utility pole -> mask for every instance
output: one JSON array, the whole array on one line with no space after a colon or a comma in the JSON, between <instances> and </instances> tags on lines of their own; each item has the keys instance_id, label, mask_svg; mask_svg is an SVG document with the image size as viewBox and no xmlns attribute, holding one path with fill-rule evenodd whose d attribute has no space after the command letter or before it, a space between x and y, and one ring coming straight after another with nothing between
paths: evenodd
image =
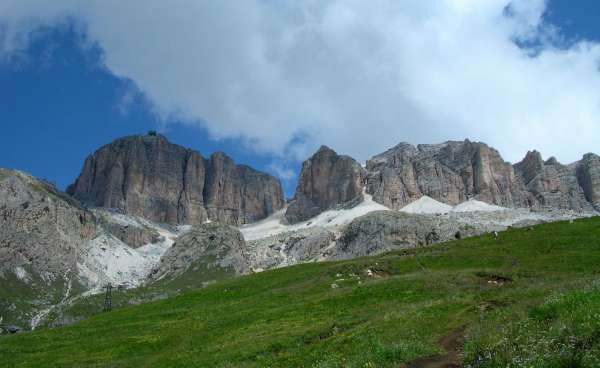
<instances>
[{"instance_id":1,"label":"utility pole","mask_svg":"<svg viewBox=\"0 0 600 368\"><path fill-rule=\"evenodd\" d=\"M112 309L112 284L109 282L106 286L105 300L104 305L104 312L110 312Z\"/></svg>"}]
</instances>

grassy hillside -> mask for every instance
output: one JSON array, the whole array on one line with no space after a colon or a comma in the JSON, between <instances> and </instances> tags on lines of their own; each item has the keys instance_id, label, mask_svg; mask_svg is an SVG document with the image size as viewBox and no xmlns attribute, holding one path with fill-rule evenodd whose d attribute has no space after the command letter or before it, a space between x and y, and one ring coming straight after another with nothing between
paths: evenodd
<instances>
[{"instance_id":1,"label":"grassy hillside","mask_svg":"<svg viewBox=\"0 0 600 368\"><path fill-rule=\"evenodd\" d=\"M180 296L105 313L68 327L0 338L0 361L15 367L393 367L403 366L438 367L462 360L464 366L479 367L570 367L598 367L600 352L600 217L568 223L545 224L532 229L510 230L500 234L499 240L489 236L467 239L431 247L342 262L300 265L221 282Z\"/></svg>"}]
</instances>

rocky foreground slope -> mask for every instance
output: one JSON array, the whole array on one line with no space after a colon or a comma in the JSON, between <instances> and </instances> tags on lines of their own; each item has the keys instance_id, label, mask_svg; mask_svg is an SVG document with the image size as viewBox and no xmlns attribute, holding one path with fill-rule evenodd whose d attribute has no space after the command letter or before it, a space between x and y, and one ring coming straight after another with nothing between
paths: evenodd
<instances>
[{"instance_id":1,"label":"rocky foreground slope","mask_svg":"<svg viewBox=\"0 0 600 368\"><path fill-rule=\"evenodd\" d=\"M112 211L84 208L78 201L59 191L52 185L19 171L0 169L0 321L34 329L56 308L75 301L83 295L99 292L109 283L118 288L131 288L147 284L166 253L173 254L172 245L178 237L190 230L190 226L173 226L153 223L145 219ZM218 265L212 265L206 272L206 279L213 279L222 273ZM220 228L210 232L207 237L222 237ZM219 253L213 255L217 263L223 263L226 257ZM171 270L162 270L163 274L170 274Z\"/></svg>"},{"instance_id":2,"label":"rocky foreground slope","mask_svg":"<svg viewBox=\"0 0 600 368\"><path fill-rule=\"evenodd\" d=\"M273 177L243 165L236 165L233 160L223 153L216 153L206 160L197 152L171 143L164 136L154 133L145 135L122 138L102 147L86 159L81 174L66 192L89 206L115 209L156 222L175 224L201 224L208 219L234 225L246 224L262 219L282 208L285 202L280 182Z\"/></svg>"}]
</instances>

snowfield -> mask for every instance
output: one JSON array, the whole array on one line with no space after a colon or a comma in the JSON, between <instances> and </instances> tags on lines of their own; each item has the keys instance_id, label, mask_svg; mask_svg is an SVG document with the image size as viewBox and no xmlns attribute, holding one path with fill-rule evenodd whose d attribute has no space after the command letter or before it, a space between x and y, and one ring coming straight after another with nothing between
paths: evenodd
<instances>
[{"instance_id":1,"label":"snowfield","mask_svg":"<svg viewBox=\"0 0 600 368\"><path fill-rule=\"evenodd\" d=\"M290 225L286 224L285 215L286 208L283 209L263 220L255 223L243 226L240 229L246 241L256 240L287 232L295 231L311 227L320 226L335 231L346 225L355 219L375 211L390 210L389 208L374 201L370 195L363 192L364 198L363 202L356 206L349 209L329 210L324 212L310 220L296 224ZM453 206L440 202L428 196L424 196L399 210L402 212L413 214L436 215L454 213L487 212L507 211L507 208L497 206L474 200L470 200L453 207Z\"/></svg>"},{"instance_id":2,"label":"snowfield","mask_svg":"<svg viewBox=\"0 0 600 368\"><path fill-rule=\"evenodd\" d=\"M452 206L445 204L427 196L424 196L419 199L409 204L401 209L399 210L402 212L414 214L442 214L449 213L453 208Z\"/></svg>"},{"instance_id":3,"label":"snowfield","mask_svg":"<svg viewBox=\"0 0 600 368\"><path fill-rule=\"evenodd\" d=\"M406 213L430 216L446 216L454 218L466 224L472 223L488 226L498 226L505 227L527 222L537 222L556 221L580 217L574 213L550 212L538 212L527 209L511 209L490 204L472 199L455 206L447 205L428 196L424 196L399 210ZM342 227L348 224L355 219L374 211L389 210L389 208L373 201L372 196L364 193L364 201L355 207L349 209L329 210L307 221L292 225L286 224L285 217L285 208L265 219L256 223L243 226L240 229L246 241L260 240L283 233L296 231L313 227L323 227L338 234Z\"/></svg>"},{"instance_id":4,"label":"snowfield","mask_svg":"<svg viewBox=\"0 0 600 368\"><path fill-rule=\"evenodd\" d=\"M78 265L79 277L93 290L98 290L108 283L129 288L138 287L146 280L150 273L158 264L161 258L172 245L177 237L188 230L190 226L178 226L175 232L148 221L120 214L110 214L113 220L124 225L137 226L141 223L154 229L160 234L161 238L159 242L147 244L135 249L110 234L103 234L87 243L80 257L81 261Z\"/></svg>"},{"instance_id":5,"label":"snowfield","mask_svg":"<svg viewBox=\"0 0 600 368\"><path fill-rule=\"evenodd\" d=\"M356 218L360 217L374 211L389 210L389 208L373 201L372 196L364 193L364 200L358 205L349 209L344 209L328 210L313 218L307 221L291 225L285 224L285 208L277 212L266 219L255 223L243 226L240 229L246 241L256 240L286 232L294 231L317 226L328 228L334 231L346 225Z\"/></svg>"}]
</instances>

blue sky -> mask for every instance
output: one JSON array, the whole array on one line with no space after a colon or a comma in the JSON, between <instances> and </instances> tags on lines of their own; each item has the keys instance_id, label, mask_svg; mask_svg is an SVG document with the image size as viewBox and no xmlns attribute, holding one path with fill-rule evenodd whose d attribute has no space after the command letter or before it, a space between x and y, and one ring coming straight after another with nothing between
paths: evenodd
<instances>
[{"instance_id":1,"label":"blue sky","mask_svg":"<svg viewBox=\"0 0 600 368\"><path fill-rule=\"evenodd\" d=\"M198 118L188 119L189 114L168 114L161 118L155 106L132 88L135 82L128 78L116 77L114 70L106 66L105 52L101 42L81 47L81 35L71 26L55 26L51 24L37 33L19 52L0 59L0 118L2 129L0 148L0 167L16 168L56 183L62 189L75 180L86 156L102 145L124 135L139 134L157 128L173 142L195 149L206 156L218 150L225 151L237 161L277 175L277 166L287 172L298 172L301 159L322 142L341 148L346 153L360 144L362 137L356 134L343 140L357 139L352 144L345 146L326 134L307 135L308 144L302 149L279 148L253 136L248 137L244 129L223 132L213 125L198 123ZM571 43L583 39L600 41L600 28L596 25L600 16L600 2L589 0L552 0L548 5L546 21L559 28L562 36ZM428 134L418 131L407 135L409 141L420 139L417 143L464 137L469 131L459 132L457 137L441 132ZM287 176L283 182L287 194L292 196L297 179ZM389 142L399 142L403 137L389 137ZM383 151L378 147L373 147L368 153ZM357 149L356 155L362 159L366 155ZM150 100L160 98L149 92ZM211 93L208 84L203 93ZM298 115L290 114L289 119L294 120ZM275 123L271 130L278 130ZM255 138L257 147L252 146ZM285 122L280 122L282 130Z\"/></svg>"},{"instance_id":2,"label":"blue sky","mask_svg":"<svg viewBox=\"0 0 600 368\"><path fill-rule=\"evenodd\" d=\"M272 169L273 155L256 153L240 144L236 139L211 139L205 129L176 121L165 124L138 95L124 106L123 100L129 91L129 81L114 77L100 65L101 49L85 50L81 48L72 29L48 30L32 43L20 60L0 64L0 114L2 122L2 143L0 147L0 166L22 170L55 183L63 189L74 181L86 157L101 146L125 135L145 134L148 130L158 130L172 142L195 149L207 157L213 152L224 151L238 163L245 164L277 175ZM282 180L288 195L292 195L295 188L295 178Z\"/></svg>"}]
</instances>

